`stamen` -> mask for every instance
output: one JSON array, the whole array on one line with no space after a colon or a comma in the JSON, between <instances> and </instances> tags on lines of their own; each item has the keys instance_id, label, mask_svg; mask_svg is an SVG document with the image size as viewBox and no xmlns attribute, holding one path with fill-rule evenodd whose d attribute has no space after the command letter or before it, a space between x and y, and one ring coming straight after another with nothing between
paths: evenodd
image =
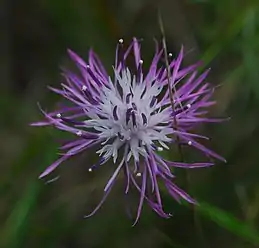
<instances>
[{"instance_id":1,"label":"stamen","mask_svg":"<svg viewBox=\"0 0 259 248\"><path fill-rule=\"evenodd\" d=\"M130 101L130 97L133 96L132 93L130 93L126 95L126 102L128 105Z\"/></svg>"},{"instance_id":2,"label":"stamen","mask_svg":"<svg viewBox=\"0 0 259 248\"><path fill-rule=\"evenodd\" d=\"M139 167L140 165L139 161L134 161L134 173L138 173L136 172L139 171Z\"/></svg>"},{"instance_id":3,"label":"stamen","mask_svg":"<svg viewBox=\"0 0 259 248\"><path fill-rule=\"evenodd\" d=\"M119 132L118 131L118 136L120 140L123 140L124 138L124 136Z\"/></svg>"},{"instance_id":4,"label":"stamen","mask_svg":"<svg viewBox=\"0 0 259 248\"><path fill-rule=\"evenodd\" d=\"M73 119L68 118L64 117L60 117L62 120L64 122L71 125L81 125L84 123L82 122L73 120Z\"/></svg>"},{"instance_id":5,"label":"stamen","mask_svg":"<svg viewBox=\"0 0 259 248\"><path fill-rule=\"evenodd\" d=\"M97 163L91 166L88 170L90 172L94 171L93 170L98 168L105 160L106 159L102 157Z\"/></svg>"},{"instance_id":6,"label":"stamen","mask_svg":"<svg viewBox=\"0 0 259 248\"><path fill-rule=\"evenodd\" d=\"M128 108L130 109L127 109L126 114L126 123L128 126L128 123L130 119L131 113L133 109L132 108Z\"/></svg>"},{"instance_id":7,"label":"stamen","mask_svg":"<svg viewBox=\"0 0 259 248\"><path fill-rule=\"evenodd\" d=\"M135 103L133 101L132 106L135 111L137 111L137 107Z\"/></svg>"},{"instance_id":8,"label":"stamen","mask_svg":"<svg viewBox=\"0 0 259 248\"><path fill-rule=\"evenodd\" d=\"M85 139L90 140L97 139L99 136L96 134L83 134L83 133L79 136Z\"/></svg>"},{"instance_id":9,"label":"stamen","mask_svg":"<svg viewBox=\"0 0 259 248\"><path fill-rule=\"evenodd\" d=\"M131 86L130 89L130 93L132 94L132 98L134 96L133 93Z\"/></svg>"},{"instance_id":10,"label":"stamen","mask_svg":"<svg viewBox=\"0 0 259 248\"><path fill-rule=\"evenodd\" d=\"M115 121L118 121L117 108L117 106L115 106L113 110L113 116Z\"/></svg>"},{"instance_id":11,"label":"stamen","mask_svg":"<svg viewBox=\"0 0 259 248\"><path fill-rule=\"evenodd\" d=\"M87 89L88 88L84 85L82 86L82 90L84 94L84 95L89 103L97 105L95 104L99 104L98 103L93 97Z\"/></svg>"},{"instance_id":12,"label":"stamen","mask_svg":"<svg viewBox=\"0 0 259 248\"><path fill-rule=\"evenodd\" d=\"M147 89L146 86L145 87L140 97L140 99L142 99L144 95L145 94Z\"/></svg>"},{"instance_id":13,"label":"stamen","mask_svg":"<svg viewBox=\"0 0 259 248\"><path fill-rule=\"evenodd\" d=\"M191 108L191 104L187 104L187 105L180 109L175 110L175 113L174 111L173 115L177 115L185 111L190 108Z\"/></svg>"},{"instance_id":14,"label":"stamen","mask_svg":"<svg viewBox=\"0 0 259 248\"><path fill-rule=\"evenodd\" d=\"M157 146L155 144L151 144L151 147L155 150L157 150Z\"/></svg>"},{"instance_id":15,"label":"stamen","mask_svg":"<svg viewBox=\"0 0 259 248\"><path fill-rule=\"evenodd\" d=\"M134 112L131 113L132 117L133 126L136 127L137 126L136 121L136 116Z\"/></svg>"},{"instance_id":16,"label":"stamen","mask_svg":"<svg viewBox=\"0 0 259 248\"><path fill-rule=\"evenodd\" d=\"M92 78L93 80L97 85L101 87L102 85L102 83L100 81L95 75L91 69L89 65L85 66L87 67L87 71Z\"/></svg>"},{"instance_id":17,"label":"stamen","mask_svg":"<svg viewBox=\"0 0 259 248\"><path fill-rule=\"evenodd\" d=\"M117 70L120 65L120 58L123 58L123 52L121 51L123 46L123 42L124 42L122 38L118 40L118 43L120 44L117 45L116 52L115 65L115 67ZM117 85L117 80L115 77L115 85Z\"/></svg>"},{"instance_id":18,"label":"stamen","mask_svg":"<svg viewBox=\"0 0 259 248\"><path fill-rule=\"evenodd\" d=\"M165 70L160 69L157 74L156 78L157 80L161 80L163 76Z\"/></svg>"},{"instance_id":19,"label":"stamen","mask_svg":"<svg viewBox=\"0 0 259 248\"><path fill-rule=\"evenodd\" d=\"M143 113L140 115L142 116L143 124L144 125L148 124L147 123L147 118L145 114Z\"/></svg>"},{"instance_id":20,"label":"stamen","mask_svg":"<svg viewBox=\"0 0 259 248\"><path fill-rule=\"evenodd\" d=\"M185 110L183 109L178 109L179 110L175 110L175 112L173 112L174 117L175 116L183 112Z\"/></svg>"},{"instance_id":21,"label":"stamen","mask_svg":"<svg viewBox=\"0 0 259 248\"><path fill-rule=\"evenodd\" d=\"M156 97L154 95L150 103L150 107L153 107L155 103L156 99Z\"/></svg>"},{"instance_id":22,"label":"stamen","mask_svg":"<svg viewBox=\"0 0 259 248\"><path fill-rule=\"evenodd\" d=\"M76 135L80 137L81 135L82 137L82 131L80 130L76 132Z\"/></svg>"},{"instance_id":23,"label":"stamen","mask_svg":"<svg viewBox=\"0 0 259 248\"><path fill-rule=\"evenodd\" d=\"M142 73L142 68L143 60L140 60L139 63L137 70L136 81L138 83L140 83L140 81Z\"/></svg>"}]
</instances>

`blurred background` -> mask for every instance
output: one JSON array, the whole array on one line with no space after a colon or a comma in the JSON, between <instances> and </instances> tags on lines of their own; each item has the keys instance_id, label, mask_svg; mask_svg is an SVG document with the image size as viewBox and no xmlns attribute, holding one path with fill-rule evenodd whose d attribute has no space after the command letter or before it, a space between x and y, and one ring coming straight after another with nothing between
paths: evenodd
<instances>
[{"instance_id":1,"label":"blurred background","mask_svg":"<svg viewBox=\"0 0 259 248\"><path fill-rule=\"evenodd\" d=\"M35 248L110 247L116 248L139 247L180 247L232 247L236 248L259 247L259 154L258 150L259 128L259 0L165 0L161 1L143 0L11 0L1 0L0 5L0 73L1 77L0 90L0 148L1 153L0 194L0 247ZM200 201L200 205L195 210L187 204L178 205L163 191L163 197L166 209L174 215L170 220L161 219L145 205L140 222L135 227L131 227L133 220L128 217L125 210L126 205L134 208L138 203L138 192L132 192L131 197L125 202L121 177L102 209L92 218L84 220L83 216L91 211L100 200L105 183L111 172L108 165L90 175L87 169L98 158L92 150L63 164L45 180L38 180L39 175L57 156L59 141L70 137L50 127L44 128L34 128L27 125L42 118L37 105L38 101L44 109L52 110L59 101L59 97L47 90L47 85L58 86L61 80L60 67L71 67L66 51L69 47L86 59L90 46L99 54L108 71L112 73L116 45L119 38L123 38L128 44L133 35L141 39L144 60L146 65L151 60L154 50L154 38L161 39L157 16L160 7L165 28L168 50L175 55L183 44L187 53L185 60L186 65L201 59L206 67L212 67L209 80L214 85L222 85L216 90L215 97L219 104L211 109L211 115L217 117L231 116L231 120L220 124L202 125L198 131L212 137L208 145L227 159L227 164L217 163L213 168L190 171L188 185L181 179L184 175L181 170L176 171L180 185L184 188L188 188L190 194ZM163 155L174 160L174 151ZM192 151L186 151L186 156L195 157ZM58 178L52 182L47 181Z\"/></svg>"}]
</instances>

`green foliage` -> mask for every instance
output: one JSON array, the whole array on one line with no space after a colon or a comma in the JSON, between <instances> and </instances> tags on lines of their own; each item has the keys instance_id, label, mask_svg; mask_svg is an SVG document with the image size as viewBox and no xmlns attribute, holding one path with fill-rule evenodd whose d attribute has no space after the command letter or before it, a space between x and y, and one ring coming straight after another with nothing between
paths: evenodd
<instances>
[{"instance_id":1,"label":"green foliage","mask_svg":"<svg viewBox=\"0 0 259 248\"><path fill-rule=\"evenodd\" d=\"M204 202L198 204L200 205L196 208L198 212L199 212L206 217L210 219L221 227L226 229L238 236L250 242L255 245L259 245L259 233L256 229L245 222L237 219L231 214L212 205Z\"/></svg>"},{"instance_id":2,"label":"green foliage","mask_svg":"<svg viewBox=\"0 0 259 248\"><path fill-rule=\"evenodd\" d=\"M10 5L0 5L9 20L3 21L3 37L8 37L2 47L1 63L0 108L1 165L0 184L0 213L1 223L0 246L4 248L89 247L203 247L257 247L259 243L259 218L258 213L259 205L258 160L259 120L258 116L259 96L259 10L258 1L226 0L146 1L62 0L54 1L50 0L40 1L10 1ZM140 221L135 228L131 228L134 219L128 219L124 213L125 205L121 181L99 213L90 219L82 219L101 198L105 182L110 174L109 165L105 166L96 174L89 175L86 170L97 158L96 154L92 151L64 164L45 180L38 180L39 173L57 158L57 141L68 138L62 133L55 132L50 128L31 128L28 124L41 118L36 104L39 100L44 109L55 107L57 97L45 90L47 85L56 85L60 82L58 65L70 67L64 50L68 47L78 52L83 58L87 58L88 48L93 47L107 66L108 71L112 70L116 41L122 37L127 43L134 34L141 34L143 41L143 51L144 65L148 64L155 45L150 37L160 37L157 21L157 8L160 7L170 52L177 52L182 42L190 51L186 57L187 63L195 59L202 59L205 67L212 67L210 82L215 85L223 84L214 92L218 104L212 111L211 115L223 117L232 116L230 121L217 125L208 125L201 127L199 131L207 133L212 138L210 143L216 151L226 157L228 164L219 164L212 168L190 172L190 194L201 200L199 207L195 208L196 217L190 209L176 203L163 191L165 209L170 209L175 215L169 220L161 220L145 206ZM131 193L127 202L134 217L138 194ZM180 159L176 148L163 153L169 159ZM184 152L185 159L190 160L198 156L187 148ZM241 198L234 188L238 183L244 190ZM182 170L176 170L180 182L184 182ZM60 174L60 179L48 184L44 183ZM196 225L200 220L200 226Z\"/></svg>"}]
</instances>

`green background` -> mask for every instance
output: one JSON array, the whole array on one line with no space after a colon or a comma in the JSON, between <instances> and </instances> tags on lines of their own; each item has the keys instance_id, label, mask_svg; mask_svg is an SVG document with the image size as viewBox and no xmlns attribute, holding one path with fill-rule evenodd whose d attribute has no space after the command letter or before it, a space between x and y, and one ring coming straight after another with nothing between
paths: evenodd
<instances>
[{"instance_id":1,"label":"green background","mask_svg":"<svg viewBox=\"0 0 259 248\"><path fill-rule=\"evenodd\" d=\"M0 151L1 155L0 170L0 248L43 248L100 247L124 248L131 247L180 247L232 247L236 248L259 247L259 111L259 0L166 0L162 1L128 0L12 0L1 0L0 5L0 42L0 80ZM185 58L185 66L201 58L207 67L212 67L208 80L214 85L221 85L216 91L214 96L218 104L211 109L211 115L217 117L231 117L230 121L218 124L201 125L198 131L211 137L208 146L224 156L227 160L226 164L218 163L212 168L188 171L188 185L184 181L185 173L181 170L176 171L179 184L201 203L195 210L187 204L177 205L162 188L165 208L174 215L170 220L161 219L145 205L140 221L134 228L130 227L134 221L126 216L125 205L135 208L138 203L138 193L133 191L125 202L122 175L118 179L115 187L105 204L94 217L85 220L83 216L91 211L101 198L104 186L112 171L108 163L96 172L89 175L87 168L98 158L93 149L63 164L45 180L38 180L39 175L57 156L59 141L70 137L52 128L32 128L27 124L42 118L37 105L38 101L44 109L52 110L57 104L59 97L47 90L47 85L58 86L63 79L60 75L60 66L72 67L65 49L70 48L86 59L90 46L99 54L108 71L112 72L117 40L123 38L127 44L135 36L142 39L144 66L148 65L154 53L154 38L161 39L157 16L158 9L160 9L164 24L169 51L176 55L182 44L188 54ZM173 149L163 155L171 159L177 158L177 152ZM185 150L185 154L190 158L199 158L193 150ZM51 183L45 183L58 175L59 179Z\"/></svg>"}]
</instances>

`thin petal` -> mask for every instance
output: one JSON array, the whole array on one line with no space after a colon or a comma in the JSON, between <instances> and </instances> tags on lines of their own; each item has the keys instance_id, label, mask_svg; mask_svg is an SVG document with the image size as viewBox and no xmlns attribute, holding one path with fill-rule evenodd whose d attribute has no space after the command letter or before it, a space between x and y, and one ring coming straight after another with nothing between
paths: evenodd
<instances>
[{"instance_id":1,"label":"thin petal","mask_svg":"<svg viewBox=\"0 0 259 248\"><path fill-rule=\"evenodd\" d=\"M144 169L142 177L142 183L140 195L140 200L137 212L137 215L134 223L133 226L135 226L138 221L139 220L142 208L144 199L145 198L146 184L147 174L146 167L144 167Z\"/></svg>"},{"instance_id":2,"label":"thin petal","mask_svg":"<svg viewBox=\"0 0 259 248\"><path fill-rule=\"evenodd\" d=\"M52 164L48 167L47 168L44 172L40 174L39 178L43 178L44 177L50 173L54 170L63 162L71 156L64 156L62 157L57 160Z\"/></svg>"}]
</instances>

